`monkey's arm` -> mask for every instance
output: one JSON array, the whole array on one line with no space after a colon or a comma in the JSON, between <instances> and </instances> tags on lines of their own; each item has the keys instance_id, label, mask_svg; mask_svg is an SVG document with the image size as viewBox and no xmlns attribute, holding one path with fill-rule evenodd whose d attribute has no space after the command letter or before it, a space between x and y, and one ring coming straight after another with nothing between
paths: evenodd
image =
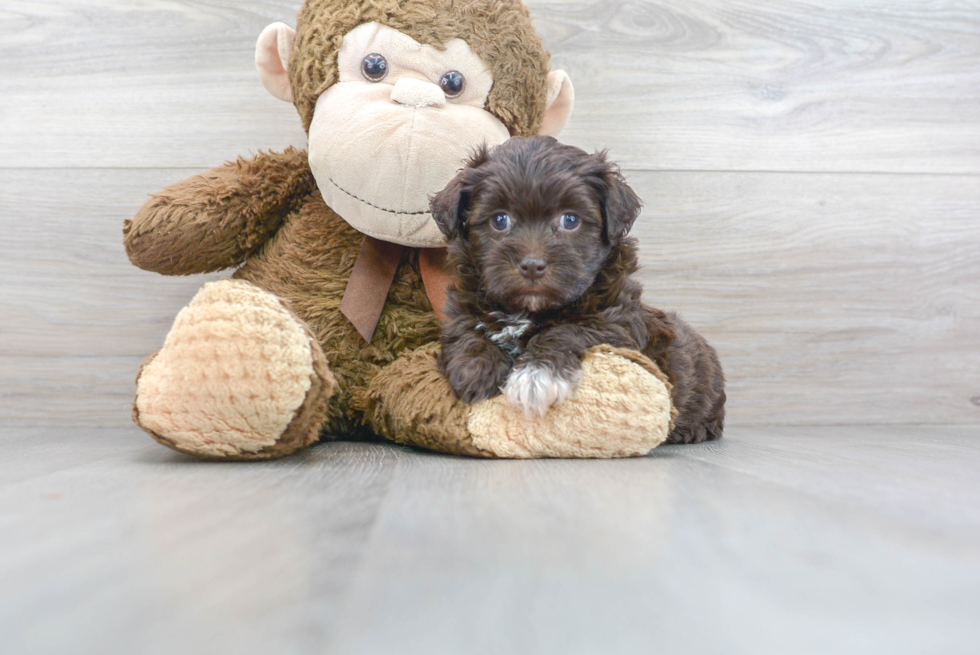
<instances>
[{"instance_id":1,"label":"monkey's arm","mask_svg":"<svg viewBox=\"0 0 980 655\"><path fill-rule=\"evenodd\" d=\"M521 408L527 416L543 416L550 406L562 403L570 397L582 378L582 358L590 348L603 344L639 351L650 345L651 337L658 340L660 335L649 331L654 326L648 321L657 317L637 304L612 307L594 316L581 317L572 322L558 324L543 330L529 340L525 351L517 360L503 390L509 402Z\"/></svg>"},{"instance_id":2,"label":"monkey's arm","mask_svg":"<svg viewBox=\"0 0 980 655\"><path fill-rule=\"evenodd\" d=\"M250 159L241 158L171 186L152 196L131 220L126 220L123 227L124 243L129 258L137 267L167 275L183 275L217 271L238 265L255 252L276 232L283 220L316 186L304 151L289 148L281 153L261 153Z\"/></svg>"}]
</instances>

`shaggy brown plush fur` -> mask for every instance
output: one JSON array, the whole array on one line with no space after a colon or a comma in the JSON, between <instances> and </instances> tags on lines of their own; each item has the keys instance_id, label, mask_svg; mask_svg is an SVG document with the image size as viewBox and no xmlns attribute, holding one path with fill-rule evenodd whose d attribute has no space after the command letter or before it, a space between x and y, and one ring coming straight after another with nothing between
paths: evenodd
<instances>
[{"instance_id":1,"label":"shaggy brown plush fur","mask_svg":"<svg viewBox=\"0 0 980 655\"><path fill-rule=\"evenodd\" d=\"M275 294L294 312L308 323L320 344L338 383L338 392L331 400L324 432L334 435L369 437L371 428L363 423L358 395L377 372L394 361L401 352L437 340L440 327L421 282L417 261L417 250L406 250L398 269L372 342L367 344L338 309L363 236L333 212L317 193L307 198L302 208L293 215L260 253L248 261L235 275Z\"/></svg>"},{"instance_id":2,"label":"shaggy brown plush fur","mask_svg":"<svg viewBox=\"0 0 980 655\"><path fill-rule=\"evenodd\" d=\"M445 311L450 320L443 330L440 366L457 396L470 403L494 396L522 370L543 371L531 393L562 394L579 382L582 357L589 348L604 343L642 351L658 364L673 385L672 400L679 413L668 441L689 443L722 437L725 398L723 374L714 349L679 317L642 304L640 284L630 277L637 269L636 240L625 237L640 211L640 201L603 154L593 156L548 137L514 138L492 150L479 152L461 174L432 200L432 215L451 241L450 256L458 268L459 285L450 292Z\"/></svg>"},{"instance_id":3,"label":"shaggy brown plush fur","mask_svg":"<svg viewBox=\"0 0 980 655\"><path fill-rule=\"evenodd\" d=\"M360 0L343 3L339 8L336 0L308 0L299 13L295 43L288 67L295 105L303 120L304 128L309 130L317 97L338 80L337 55L343 35L360 24L373 21L398 30L425 45L439 46L455 38L463 39L490 67L495 82L484 107L500 119L513 136L536 134L544 115L546 99L546 80L549 69L549 55L532 26L528 10L520 0Z\"/></svg>"},{"instance_id":4,"label":"shaggy brown plush fur","mask_svg":"<svg viewBox=\"0 0 980 655\"><path fill-rule=\"evenodd\" d=\"M406 249L398 269L372 342L367 344L338 309L363 237L325 204L317 190L304 194L306 176L295 174L296 168L309 172L303 154L290 150L283 154L261 153L249 162L238 161L176 184L154 197L124 229L126 246L134 263L173 274L205 271L208 254L220 248L229 260L246 259L232 277L244 280L276 295L293 314L307 325L318 342L337 383L337 391L330 400L322 435L371 438L375 431L364 422L358 398L378 371L393 362L402 351L437 341L440 327L427 296L418 269L418 250ZM193 228L213 220L219 223L237 219L241 230L238 240L229 232L219 231L198 242L188 242L179 228ZM297 207L283 217L269 217L267 198L288 197ZM249 256L253 235L271 223L279 228ZM264 177L240 176L242 170L266 172ZM227 199L236 211L230 211L214 198ZM159 219L164 211L171 222Z\"/></svg>"},{"instance_id":5,"label":"shaggy brown plush fur","mask_svg":"<svg viewBox=\"0 0 980 655\"><path fill-rule=\"evenodd\" d=\"M316 186L307 161L307 152L289 148L282 153L262 153L251 159L241 159L184 181L153 195L132 220L124 221L123 233L126 252L132 262L143 269L167 275L184 275L220 271L238 265L257 252L279 228L289 213L299 207Z\"/></svg>"},{"instance_id":6,"label":"shaggy brown plush fur","mask_svg":"<svg viewBox=\"0 0 980 655\"><path fill-rule=\"evenodd\" d=\"M382 436L397 442L442 451L482 457L495 457L493 453L475 446L468 428L470 408L467 404L454 400L445 377L440 373L435 363L438 347L438 343L432 343L404 356L381 372L372 380L365 403L368 418Z\"/></svg>"}]
</instances>

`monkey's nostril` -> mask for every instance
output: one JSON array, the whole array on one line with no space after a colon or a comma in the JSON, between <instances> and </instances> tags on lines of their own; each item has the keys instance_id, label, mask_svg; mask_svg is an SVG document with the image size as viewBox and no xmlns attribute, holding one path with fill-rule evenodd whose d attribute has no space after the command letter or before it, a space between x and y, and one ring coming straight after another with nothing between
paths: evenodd
<instances>
[{"instance_id":1,"label":"monkey's nostril","mask_svg":"<svg viewBox=\"0 0 980 655\"><path fill-rule=\"evenodd\" d=\"M547 261L541 258L533 258L529 257L522 260L519 265L519 269L524 276L533 279L541 277L544 273L547 267Z\"/></svg>"}]
</instances>

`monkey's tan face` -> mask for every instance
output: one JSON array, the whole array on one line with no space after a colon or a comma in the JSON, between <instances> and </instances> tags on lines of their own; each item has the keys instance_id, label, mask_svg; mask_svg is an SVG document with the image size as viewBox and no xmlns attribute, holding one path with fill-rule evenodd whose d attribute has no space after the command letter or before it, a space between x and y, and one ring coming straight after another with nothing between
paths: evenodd
<instances>
[{"instance_id":1,"label":"monkey's tan face","mask_svg":"<svg viewBox=\"0 0 980 655\"><path fill-rule=\"evenodd\" d=\"M441 50L420 43L394 29L374 23L364 23L345 35L338 57L339 81L319 97L309 132L309 162L325 202L357 230L380 239L415 247L444 246L445 239L429 213L429 198L451 180L477 146L502 144L510 136L504 124L483 108L493 83L491 72L463 40L453 39Z\"/></svg>"}]
</instances>

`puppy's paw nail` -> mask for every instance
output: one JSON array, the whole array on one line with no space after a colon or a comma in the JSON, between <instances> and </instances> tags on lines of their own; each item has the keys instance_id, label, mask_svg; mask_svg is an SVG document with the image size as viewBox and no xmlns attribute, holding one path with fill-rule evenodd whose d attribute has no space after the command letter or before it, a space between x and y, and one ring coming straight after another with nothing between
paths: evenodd
<instances>
[{"instance_id":1,"label":"puppy's paw nail","mask_svg":"<svg viewBox=\"0 0 980 655\"><path fill-rule=\"evenodd\" d=\"M561 376L547 366L531 363L513 369L503 389L504 394L509 402L523 411L528 418L544 416L550 406L564 402L572 395L581 378L581 371L576 371L571 380Z\"/></svg>"}]
</instances>

